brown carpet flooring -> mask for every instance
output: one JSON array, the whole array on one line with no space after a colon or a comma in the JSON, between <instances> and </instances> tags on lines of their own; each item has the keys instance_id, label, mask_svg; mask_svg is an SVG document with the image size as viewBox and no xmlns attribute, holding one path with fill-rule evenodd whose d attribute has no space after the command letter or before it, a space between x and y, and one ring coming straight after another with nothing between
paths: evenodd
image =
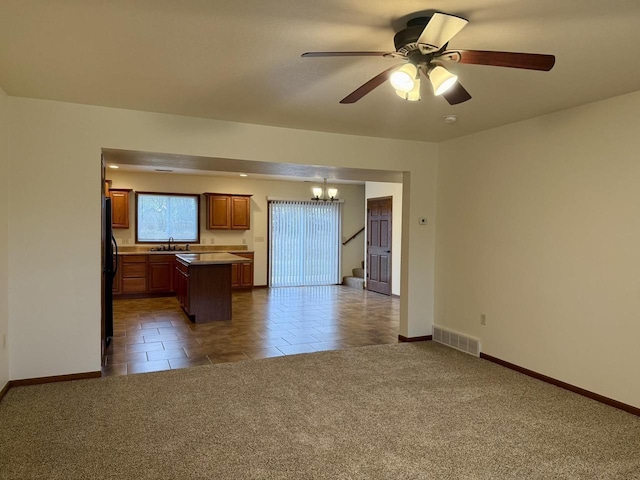
<instances>
[{"instance_id":1,"label":"brown carpet flooring","mask_svg":"<svg viewBox=\"0 0 640 480\"><path fill-rule=\"evenodd\" d=\"M640 479L640 418L431 342L417 344L382 345L135 375L14 388L0 404L0 479L192 479Z\"/></svg>"}]
</instances>

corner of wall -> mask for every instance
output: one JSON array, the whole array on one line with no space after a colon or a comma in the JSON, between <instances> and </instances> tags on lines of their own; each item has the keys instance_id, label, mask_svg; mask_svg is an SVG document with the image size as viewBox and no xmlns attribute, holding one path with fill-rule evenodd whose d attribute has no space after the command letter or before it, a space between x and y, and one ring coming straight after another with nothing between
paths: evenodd
<instances>
[{"instance_id":1,"label":"corner of wall","mask_svg":"<svg viewBox=\"0 0 640 480\"><path fill-rule=\"evenodd\" d=\"M9 136L8 132L9 124L8 96L0 87L0 390L9 382L9 353L8 336L9 330L8 281L8 209L8 179L9 175L8 162L9 155L8 150L8 142Z\"/></svg>"}]
</instances>

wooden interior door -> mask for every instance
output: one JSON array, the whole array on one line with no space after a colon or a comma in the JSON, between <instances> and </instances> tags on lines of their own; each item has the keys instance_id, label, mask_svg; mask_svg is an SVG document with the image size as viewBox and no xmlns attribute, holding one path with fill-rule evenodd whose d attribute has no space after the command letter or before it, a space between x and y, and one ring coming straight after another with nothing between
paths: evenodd
<instances>
[{"instance_id":1,"label":"wooden interior door","mask_svg":"<svg viewBox=\"0 0 640 480\"><path fill-rule=\"evenodd\" d=\"M367 199L367 273L366 286L368 290L384 294L391 295L391 256L392 224L392 197Z\"/></svg>"}]
</instances>

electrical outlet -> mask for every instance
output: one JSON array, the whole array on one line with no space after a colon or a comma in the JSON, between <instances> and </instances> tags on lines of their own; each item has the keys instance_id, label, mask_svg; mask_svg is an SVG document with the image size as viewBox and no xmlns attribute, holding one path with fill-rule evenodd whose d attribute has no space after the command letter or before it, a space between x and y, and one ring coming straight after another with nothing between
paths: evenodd
<instances>
[{"instance_id":1,"label":"electrical outlet","mask_svg":"<svg viewBox=\"0 0 640 480\"><path fill-rule=\"evenodd\" d=\"M242 242L245 246L247 244L247 240L244 238L243 237Z\"/></svg>"},{"instance_id":2,"label":"electrical outlet","mask_svg":"<svg viewBox=\"0 0 640 480\"><path fill-rule=\"evenodd\" d=\"M127 245L129 244L129 240L128 238L124 238L123 240L122 238L122 243L123 245Z\"/></svg>"},{"instance_id":3,"label":"electrical outlet","mask_svg":"<svg viewBox=\"0 0 640 480\"><path fill-rule=\"evenodd\" d=\"M486 314L481 314L480 317L480 324L484 326L486 326L487 322L486 318Z\"/></svg>"},{"instance_id":4,"label":"electrical outlet","mask_svg":"<svg viewBox=\"0 0 640 480\"><path fill-rule=\"evenodd\" d=\"M215 240L212 236L212 238L210 238L210 244L215 244Z\"/></svg>"},{"instance_id":5,"label":"electrical outlet","mask_svg":"<svg viewBox=\"0 0 640 480\"><path fill-rule=\"evenodd\" d=\"M259 243L263 243L265 241L265 237L263 236L256 236L254 240L255 240L255 242Z\"/></svg>"}]
</instances>

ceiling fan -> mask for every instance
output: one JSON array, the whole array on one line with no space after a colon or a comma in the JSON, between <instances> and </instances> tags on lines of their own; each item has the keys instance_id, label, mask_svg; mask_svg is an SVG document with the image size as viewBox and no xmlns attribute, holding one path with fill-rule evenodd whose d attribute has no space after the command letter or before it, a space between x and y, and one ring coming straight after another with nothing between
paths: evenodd
<instances>
[{"instance_id":1,"label":"ceiling fan","mask_svg":"<svg viewBox=\"0 0 640 480\"><path fill-rule=\"evenodd\" d=\"M471 50L447 50L448 42L467 25L468 20L458 16L442 13L435 13L431 16L415 18L407 22L407 27L394 35L395 52L368 51L320 52L303 52L302 57L378 56L404 59L404 63L395 65L385 70L359 87L339 102L343 104L354 103L389 79L399 96L410 101L420 100L420 76L427 78L432 85L435 95L442 95L451 106L470 100L471 96L459 82L457 76L448 71L444 65L448 62L517 68L544 71L549 71L554 65L555 59L554 55L510 52Z\"/></svg>"}]
</instances>

